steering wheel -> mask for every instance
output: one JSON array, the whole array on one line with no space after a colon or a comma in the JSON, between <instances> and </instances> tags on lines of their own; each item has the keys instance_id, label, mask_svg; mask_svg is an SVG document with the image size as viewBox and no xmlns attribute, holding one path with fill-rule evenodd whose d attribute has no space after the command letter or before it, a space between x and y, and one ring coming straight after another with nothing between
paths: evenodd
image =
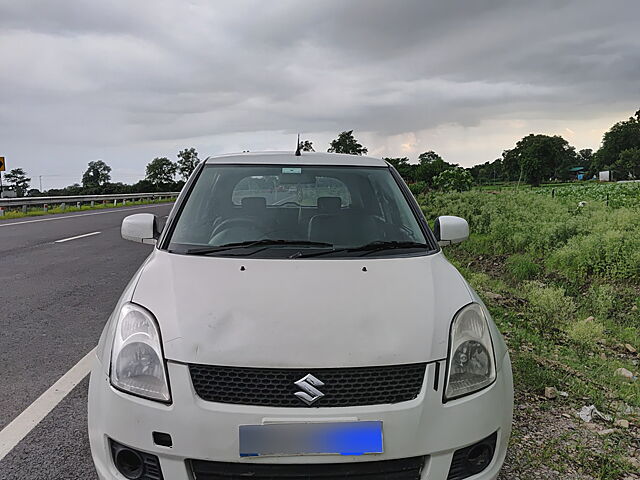
<instances>
[{"instance_id":1,"label":"steering wheel","mask_svg":"<svg viewBox=\"0 0 640 480\"><path fill-rule=\"evenodd\" d=\"M246 218L231 218L223 221L215 227L211 234L211 238L213 237L222 231L227 230L231 228L244 227L249 227L256 228L256 221Z\"/></svg>"}]
</instances>

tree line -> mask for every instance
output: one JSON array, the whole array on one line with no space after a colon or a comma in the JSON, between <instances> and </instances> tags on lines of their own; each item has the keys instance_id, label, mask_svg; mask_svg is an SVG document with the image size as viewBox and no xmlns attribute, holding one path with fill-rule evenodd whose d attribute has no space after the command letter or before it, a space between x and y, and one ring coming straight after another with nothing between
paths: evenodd
<instances>
[{"instance_id":1,"label":"tree line","mask_svg":"<svg viewBox=\"0 0 640 480\"><path fill-rule=\"evenodd\" d=\"M504 150L501 158L468 168L463 168L456 164L447 162L438 154L432 150L419 154L416 162L411 162L408 157L383 158L393 165L416 194L427 190L468 190L475 184L482 184L502 182L525 182L535 186L546 181L565 181L577 178L579 173L583 179L597 178L598 172L610 170L615 180L640 179L640 109L631 118L616 123L604 134L600 148L595 152L591 149L577 150L559 135L530 134L522 138L512 149ZM368 150L353 137L353 131L344 131L330 145L329 152L344 153L359 155L366 154ZM304 145L313 149L311 142L305 141Z\"/></svg>"},{"instance_id":2,"label":"tree line","mask_svg":"<svg viewBox=\"0 0 640 480\"><path fill-rule=\"evenodd\" d=\"M102 160L90 161L82 177L82 184L77 183L63 188L46 190L42 192L37 189L29 189L31 180L22 168L13 169L4 175L4 180L16 193L19 197L27 195L32 196L44 195L51 196L111 194L144 193L179 191L200 161L196 149L192 147L179 151L175 163L166 157L155 157L146 167L145 178L133 184L127 184L120 182L111 182L111 174L112 168Z\"/></svg>"},{"instance_id":3,"label":"tree line","mask_svg":"<svg viewBox=\"0 0 640 480\"><path fill-rule=\"evenodd\" d=\"M551 180L568 180L574 177L575 172L582 172L584 180L596 177L600 171L612 171L615 180L640 179L640 109L627 120L616 123L604 134L600 148L595 152L591 149L583 149L578 151L560 136L537 135L531 134L521 139L513 149L503 151L501 158L475 166L469 169L476 183L486 183L510 181L522 181L535 185Z\"/></svg>"},{"instance_id":4,"label":"tree line","mask_svg":"<svg viewBox=\"0 0 640 480\"><path fill-rule=\"evenodd\" d=\"M627 120L615 123L604 135L601 146L596 152L590 149L577 150L559 135L530 134L522 138L512 149L504 150L500 158L467 168L446 161L432 149L420 154L414 164L408 157L388 157L384 158L397 169L415 193L433 189L444 190L468 190L475 184L523 181L535 186L545 181L564 181L574 178L579 171L585 179L593 178L599 171L610 170L616 179L640 179L640 109L635 114ZM22 168L13 169L4 175L5 182L11 186L18 196L31 195L82 195L179 191L200 162L196 149L192 147L179 151L175 162L166 157L156 157L146 167L145 178L131 185L118 182L111 182L111 167L101 160L91 161L82 177L82 184L76 184L60 189L50 189L44 192L29 188L31 180ZM357 155L366 155L369 150L354 137L353 130L340 132L337 138L330 142L327 152ZM300 151L315 151L311 140L302 140L299 145Z\"/></svg>"}]
</instances>

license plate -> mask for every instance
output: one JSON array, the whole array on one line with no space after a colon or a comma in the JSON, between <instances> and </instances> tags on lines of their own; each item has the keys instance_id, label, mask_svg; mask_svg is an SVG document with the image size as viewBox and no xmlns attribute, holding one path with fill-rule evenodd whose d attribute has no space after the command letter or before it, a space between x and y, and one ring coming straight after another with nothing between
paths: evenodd
<instances>
[{"instance_id":1,"label":"license plate","mask_svg":"<svg viewBox=\"0 0 640 480\"><path fill-rule=\"evenodd\" d=\"M241 457L260 456L279 456L323 454L350 455L379 454L383 453L383 434L381 421L361 421L354 422L292 423L281 424L247 425L239 427L239 452Z\"/></svg>"}]
</instances>

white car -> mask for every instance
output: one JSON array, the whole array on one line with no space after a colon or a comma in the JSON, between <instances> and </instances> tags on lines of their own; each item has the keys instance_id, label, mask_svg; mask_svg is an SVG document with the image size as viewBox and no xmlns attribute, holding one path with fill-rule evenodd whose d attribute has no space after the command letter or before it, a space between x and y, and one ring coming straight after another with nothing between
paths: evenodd
<instances>
[{"instance_id":1,"label":"white car","mask_svg":"<svg viewBox=\"0 0 640 480\"><path fill-rule=\"evenodd\" d=\"M513 400L512 372L507 348L482 301L442 253L441 246L466 240L468 223L459 217L439 217L432 232L412 194L392 166L380 159L339 154L274 152L210 157L195 169L160 233L153 214L127 216L122 225L123 238L156 246L127 287L101 335L89 390L89 437L99 479L192 480L251 479L426 479L430 480L495 479L504 460L511 428Z\"/></svg>"}]
</instances>

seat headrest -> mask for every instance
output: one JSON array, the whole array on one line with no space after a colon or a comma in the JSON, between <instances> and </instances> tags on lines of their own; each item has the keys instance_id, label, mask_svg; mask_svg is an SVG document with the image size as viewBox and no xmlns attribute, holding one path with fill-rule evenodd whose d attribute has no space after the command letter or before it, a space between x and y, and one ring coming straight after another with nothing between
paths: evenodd
<instances>
[{"instance_id":1,"label":"seat headrest","mask_svg":"<svg viewBox=\"0 0 640 480\"><path fill-rule=\"evenodd\" d=\"M340 197L319 197L317 200L318 209L324 213L335 213L339 211L341 207L342 201Z\"/></svg>"},{"instance_id":2,"label":"seat headrest","mask_svg":"<svg viewBox=\"0 0 640 480\"><path fill-rule=\"evenodd\" d=\"M266 199L263 197L245 197L241 199L241 205L243 209L252 210L252 211L265 210L266 208Z\"/></svg>"}]
</instances>

